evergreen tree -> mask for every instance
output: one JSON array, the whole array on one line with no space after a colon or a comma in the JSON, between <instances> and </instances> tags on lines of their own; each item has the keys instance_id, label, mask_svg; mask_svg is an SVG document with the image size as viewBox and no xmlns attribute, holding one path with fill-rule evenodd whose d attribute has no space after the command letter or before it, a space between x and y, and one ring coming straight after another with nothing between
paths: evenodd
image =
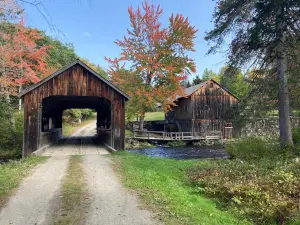
<instances>
[{"instance_id":1,"label":"evergreen tree","mask_svg":"<svg viewBox=\"0 0 300 225\"><path fill-rule=\"evenodd\" d=\"M214 28L206 36L206 40L210 41L214 43L208 53L216 52L220 48L224 42L226 37L232 37L228 53L229 59L229 63L234 66L253 65L268 72L267 75L271 76L275 73L278 80L278 89L280 132L280 137L283 143L289 145L293 145L291 131L289 98L289 94L287 74L287 66L289 62L299 51L299 47L295 46L293 40L299 40L300 36L300 1L298 0L219 0L216 6L214 14Z\"/></svg>"},{"instance_id":2,"label":"evergreen tree","mask_svg":"<svg viewBox=\"0 0 300 225\"><path fill-rule=\"evenodd\" d=\"M196 76L193 80L193 85L196 85L201 83L202 81L199 76L200 75L196 75Z\"/></svg>"},{"instance_id":3,"label":"evergreen tree","mask_svg":"<svg viewBox=\"0 0 300 225\"><path fill-rule=\"evenodd\" d=\"M186 86L187 88L192 86L189 80L188 79Z\"/></svg>"},{"instance_id":4,"label":"evergreen tree","mask_svg":"<svg viewBox=\"0 0 300 225\"><path fill-rule=\"evenodd\" d=\"M211 70L210 70L207 68L206 68L203 73L202 75L202 79L203 81L207 81L211 79L213 79L219 82L219 79L218 74L217 74Z\"/></svg>"}]
</instances>

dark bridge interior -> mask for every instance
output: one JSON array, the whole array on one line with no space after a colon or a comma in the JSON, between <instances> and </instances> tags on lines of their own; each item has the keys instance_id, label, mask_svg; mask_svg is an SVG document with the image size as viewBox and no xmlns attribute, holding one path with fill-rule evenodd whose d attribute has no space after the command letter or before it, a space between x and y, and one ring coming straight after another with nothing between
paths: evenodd
<instances>
[{"instance_id":1,"label":"dark bridge interior","mask_svg":"<svg viewBox=\"0 0 300 225\"><path fill-rule=\"evenodd\" d=\"M46 144L49 140L54 141L60 138L62 134L62 115L64 110L74 108L87 108L96 110L97 114L97 124L96 122L97 136L93 137L94 142L100 143L102 141L109 142L111 138L112 132L112 109L111 102L106 99L101 97L81 96L52 96L46 98L42 100L42 106L41 125L42 137L41 141L46 143L42 143L42 145Z\"/></svg>"},{"instance_id":2,"label":"dark bridge interior","mask_svg":"<svg viewBox=\"0 0 300 225\"><path fill-rule=\"evenodd\" d=\"M112 118L111 111L111 105L110 101L104 98L98 97L73 96L72 96L51 96L43 99L42 104L42 132L52 128L62 128L62 114L64 110L72 108L88 108L93 109L97 111L97 128L111 129L111 124ZM48 127L49 121L52 121Z\"/></svg>"}]
</instances>

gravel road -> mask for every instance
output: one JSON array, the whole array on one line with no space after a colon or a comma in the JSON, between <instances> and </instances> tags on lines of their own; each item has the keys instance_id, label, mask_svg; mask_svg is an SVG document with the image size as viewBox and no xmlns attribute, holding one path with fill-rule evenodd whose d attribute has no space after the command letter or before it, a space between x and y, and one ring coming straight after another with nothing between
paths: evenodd
<instances>
[{"instance_id":1,"label":"gravel road","mask_svg":"<svg viewBox=\"0 0 300 225\"><path fill-rule=\"evenodd\" d=\"M111 167L111 161L108 157L99 155L95 156L89 155L84 156L84 168L88 183L88 188L92 201L90 211L89 209L87 224L92 225L140 225L155 224L151 217L151 214L147 211L140 209L137 197L125 190L122 186Z\"/></svg>"},{"instance_id":2,"label":"gravel road","mask_svg":"<svg viewBox=\"0 0 300 225\"><path fill-rule=\"evenodd\" d=\"M49 224L47 220L50 216L52 207L55 203L58 196L61 182L62 179L65 174L68 163L68 156L57 156L49 159L47 162L36 167L31 176L25 178L16 192L10 199L7 204L0 213L0 225L32 225Z\"/></svg>"},{"instance_id":3,"label":"gravel road","mask_svg":"<svg viewBox=\"0 0 300 225\"><path fill-rule=\"evenodd\" d=\"M69 155L84 155L83 166L87 183L87 187L90 201L86 224L89 225L133 225L156 224L152 218L149 212L140 209L137 197L127 191L122 185L111 167L111 160L107 155L110 153L104 148L94 144L93 139L90 135L95 135L95 124L93 123L80 129L74 133L72 137L64 139L46 150L44 155L52 157L43 164L37 166L29 177L25 178L15 193L9 200L7 204L0 213L0 225L44 225L53 224L53 211L57 209L59 201L61 182L65 174L68 165Z\"/></svg>"}]
</instances>

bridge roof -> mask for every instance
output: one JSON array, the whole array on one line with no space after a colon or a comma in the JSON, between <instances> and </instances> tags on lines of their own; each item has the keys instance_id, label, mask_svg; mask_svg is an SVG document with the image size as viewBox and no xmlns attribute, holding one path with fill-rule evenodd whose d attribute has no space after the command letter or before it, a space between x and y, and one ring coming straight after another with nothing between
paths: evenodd
<instances>
[{"instance_id":1,"label":"bridge roof","mask_svg":"<svg viewBox=\"0 0 300 225\"><path fill-rule=\"evenodd\" d=\"M87 65L78 59L77 60L70 64L62 68L56 72L47 77L43 79L37 83L33 85L22 91L19 95L20 98L43 84L57 76L65 71L78 64L87 70L102 81L103 82L112 88L120 94L126 98L126 100L129 100L130 98L127 94L118 87L111 82L100 75L92 69Z\"/></svg>"}]
</instances>

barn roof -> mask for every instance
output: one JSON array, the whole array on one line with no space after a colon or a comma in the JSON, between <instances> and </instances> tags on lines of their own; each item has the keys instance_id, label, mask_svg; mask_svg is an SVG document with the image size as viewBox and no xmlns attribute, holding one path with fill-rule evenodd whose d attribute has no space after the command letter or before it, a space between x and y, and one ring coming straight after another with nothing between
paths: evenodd
<instances>
[{"instance_id":1,"label":"barn roof","mask_svg":"<svg viewBox=\"0 0 300 225\"><path fill-rule=\"evenodd\" d=\"M192 96L191 95L194 93L200 88L207 84L208 81L204 81L206 82L203 82L199 84L189 87L185 89L186 95L187 96L176 96L176 100L180 98ZM231 92L223 86L214 80L212 79L210 80L208 80L213 82L215 83L228 93L234 97L239 100L240 99Z\"/></svg>"},{"instance_id":2,"label":"barn roof","mask_svg":"<svg viewBox=\"0 0 300 225\"><path fill-rule=\"evenodd\" d=\"M90 72L95 76L101 80L103 82L112 88L120 94L126 98L126 100L129 100L130 98L128 95L110 81L106 79L100 75L92 69L87 65L78 59L77 60L70 64L62 68L56 72L38 82L38 83L35 84L22 91L19 95L19 97L21 97L45 83L55 77L74 66L78 64Z\"/></svg>"}]
</instances>

